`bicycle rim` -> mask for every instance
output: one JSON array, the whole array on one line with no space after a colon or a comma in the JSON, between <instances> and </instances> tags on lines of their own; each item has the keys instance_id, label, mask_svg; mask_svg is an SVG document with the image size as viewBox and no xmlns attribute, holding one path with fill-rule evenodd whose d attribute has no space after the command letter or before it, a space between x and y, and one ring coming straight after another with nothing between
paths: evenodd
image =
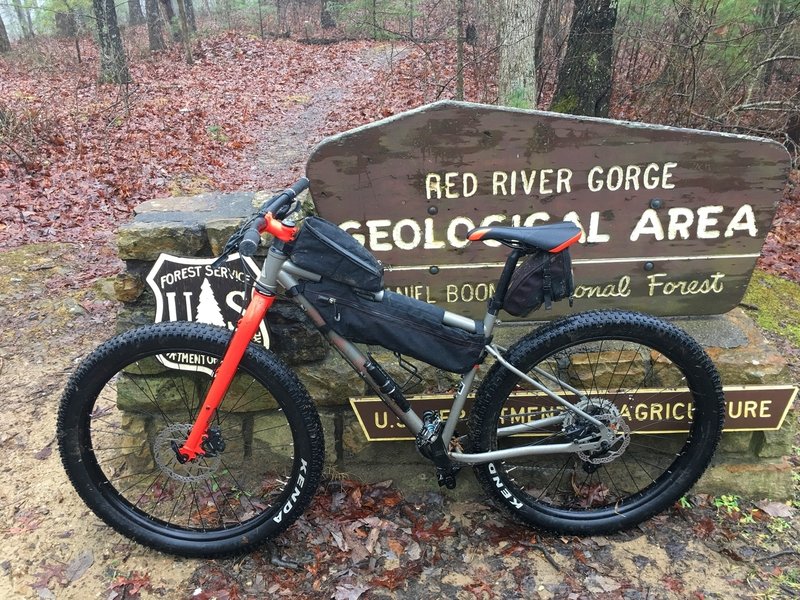
<instances>
[{"instance_id":1,"label":"bicycle rim","mask_svg":"<svg viewBox=\"0 0 800 600\"><path fill-rule=\"evenodd\" d=\"M517 514L535 525L560 531L611 531L636 523L667 507L691 486L706 467L718 440L722 414L722 396L713 366L699 347L686 334L662 322L632 313L600 313L557 325L517 347L514 361L537 382L606 424L615 434L608 448L578 453L547 454L507 460L477 468L483 480L493 486L495 495L512 494L517 504L504 498ZM543 447L591 438L596 429L586 420L562 408L529 383L507 373L497 382L491 409L484 409L482 444L494 448ZM563 421L544 429L503 436L504 428L525 423L530 424L553 415L563 415Z\"/></svg>"},{"instance_id":2,"label":"bicycle rim","mask_svg":"<svg viewBox=\"0 0 800 600\"><path fill-rule=\"evenodd\" d=\"M212 539L218 536L227 538L256 527L282 505L289 492L286 488L295 467L295 445L292 427L278 401L262 380L241 366L211 425L214 449L205 457L181 465L173 447L180 446L187 437L212 378L212 370L219 359L219 351L176 348L172 351L149 351L123 363L98 390L90 409L85 411L80 431L86 468L106 500L129 519L143 528L169 532L176 537Z\"/></svg>"}]
</instances>

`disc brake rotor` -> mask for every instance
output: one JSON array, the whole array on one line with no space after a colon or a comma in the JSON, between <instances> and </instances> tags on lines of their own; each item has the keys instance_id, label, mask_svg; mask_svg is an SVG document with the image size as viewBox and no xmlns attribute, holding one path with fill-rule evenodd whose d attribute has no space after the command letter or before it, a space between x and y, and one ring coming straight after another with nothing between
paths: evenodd
<instances>
[{"instance_id":1,"label":"disc brake rotor","mask_svg":"<svg viewBox=\"0 0 800 600\"><path fill-rule=\"evenodd\" d=\"M610 400L589 398L578 403L577 407L605 424L614 434L614 438L609 447L601 452L588 452L583 451L577 452L577 456L586 462L593 464L601 464L611 462L623 454L630 443L630 428L620 413L618 408ZM582 417L572 412L568 412L564 419L562 426L564 430L582 422Z\"/></svg>"},{"instance_id":2,"label":"disc brake rotor","mask_svg":"<svg viewBox=\"0 0 800 600\"><path fill-rule=\"evenodd\" d=\"M185 443L193 424L176 423L168 426L161 430L154 440L153 452L155 461L161 471L171 478L181 482L196 482L210 478L218 471L221 461L220 456L205 456L182 464L177 461L175 452L173 448L173 442L179 446Z\"/></svg>"}]
</instances>

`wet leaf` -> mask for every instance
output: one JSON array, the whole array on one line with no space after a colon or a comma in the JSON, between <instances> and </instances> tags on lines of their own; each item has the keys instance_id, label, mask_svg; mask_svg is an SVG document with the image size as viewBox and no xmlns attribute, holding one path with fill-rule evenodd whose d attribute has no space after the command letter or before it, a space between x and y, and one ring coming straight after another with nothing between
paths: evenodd
<instances>
[{"instance_id":1,"label":"wet leaf","mask_svg":"<svg viewBox=\"0 0 800 600\"><path fill-rule=\"evenodd\" d=\"M77 581L91 567L94 562L94 556L91 549L86 549L70 562L66 569L65 574L68 580L71 582Z\"/></svg>"},{"instance_id":2,"label":"wet leaf","mask_svg":"<svg viewBox=\"0 0 800 600\"><path fill-rule=\"evenodd\" d=\"M792 517L794 513L794 509L790 506L784 503L767 501L756 502L757 507L772 517L776 517L787 518Z\"/></svg>"},{"instance_id":3,"label":"wet leaf","mask_svg":"<svg viewBox=\"0 0 800 600\"><path fill-rule=\"evenodd\" d=\"M699 520L693 527L693 531L698 538L705 539L715 531L716 527L715 523L712 519L708 517L704 517Z\"/></svg>"},{"instance_id":4,"label":"wet leaf","mask_svg":"<svg viewBox=\"0 0 800 600\"><path fill-rule=\"evenodd\" d=\"M116 598L121 597L126 599L135 600L140 597L140 593L144 590L151 591L151 582L148 574L135 571L127 576L118 576L114 579L109 587L110 593L109 598Z\"/></svg>"},{"instance_id":5,"label":"wet leaf","mask_svg":"<svg viewBox=\"0 0 800 600\"><path fill-rule=\"evenodd\" d=\"M335 600L357 600L367 591L372 588L368 586L353 584L349 584L345 583L337 586L334 596Z\"/></svg>"},{"instance_id":6,"label":"wet leaf","mask_svg":"<svg viewBox=\"0 0 800 600\"><path fill-rule=\"evenodd\" d=\"M407 577L406 572L402 569L392 569L394 570L385 571L382 576L373 578L370 582L373 586L386 588L391 591L402 587Z\"/></svg>"}]
</instances>

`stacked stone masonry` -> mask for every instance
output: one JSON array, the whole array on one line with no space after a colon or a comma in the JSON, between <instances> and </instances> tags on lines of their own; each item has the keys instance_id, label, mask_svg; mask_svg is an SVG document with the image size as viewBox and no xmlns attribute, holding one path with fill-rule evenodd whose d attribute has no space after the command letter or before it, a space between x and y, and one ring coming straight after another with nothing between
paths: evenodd
<instances>
[{"instance_id":1,"label":"stacked stone masonry","mask_svg":"<svg viewBox=\"0 0 800 600\"><path fill-rule=\"evenodd\" d=\"M342 473L374 481L392 479L403 488L437 489L432 465L418 455L411 441L367 442L349 404L349 398L365 394L364 384L309 323L302 311L290 302L280 300L267 317L272 350L293 367L320 410L326 438L326 460L331 473ZM153 200L138 206L134 220L120 228L117 239L119 255L127 266L114 283L117 297L122 304L117 322L119 331L154 321L155 298L144 280L161 252L179 256L210 257L218 254L232 230L264 200L261 194L237 193ZM695 488L709 494L733 493L753 498L768 497L784 500L793 494L789 459L798 417L791 412L779 431L725 432L715 463ZM782 385L791 381L784 359L743 312L737 309L723 316L674 319L706 348L720 371L724 385ZM418 362L427 393L451 391L459 378ZM501 325L494 339L505 347L535 326L531 324L513 323ZM270 419L270 404L254 402L234 417L249 422ZM401 381L404 374L391 353L377 349L371 349L381 364ZM471 476L466 472L460 477L457 493L468 495L477 491ZM130 434L147 426L131 417ZM313 205L307 197L302 210L313 211ZM136 402L135 394L123 401Z\"/></svg>"}]
</instances>

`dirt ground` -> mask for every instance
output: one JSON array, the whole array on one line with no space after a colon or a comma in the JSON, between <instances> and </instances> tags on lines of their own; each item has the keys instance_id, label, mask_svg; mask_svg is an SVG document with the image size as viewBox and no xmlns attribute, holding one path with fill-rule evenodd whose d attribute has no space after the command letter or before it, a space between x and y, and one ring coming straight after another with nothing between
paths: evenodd
<instances>
[{"instance_id":1,"label":"dirt ground","mask_svg":"<svg viewBox=\"0 0 800 600\"><path fill-rule=\"evenodd\" d=\"M112 333L115 310L108 281L80 282L77 277L90 252L76 245L50 244L23 247L0 254L0 388L10 418L0 436L0 446L5 457L0 498L3 543L0 552L0 598L252 598L275 597L340 598L709 598L796 597L800 584L798 520L787 505L762 505L762 511L746 500L691 497L693 506L676 508L627 533L584 539L541 537L513 525L484 503L446 500L434 489L425 494L405 497L389 483L369 484L344 480L327 482L311 509L298 523L266 549L233 559L211 561L179 559L148 550L114 533L82 505L62 470L55 439L56 406L67 377L89 350Z\"/></svg>"}]
</instances>

